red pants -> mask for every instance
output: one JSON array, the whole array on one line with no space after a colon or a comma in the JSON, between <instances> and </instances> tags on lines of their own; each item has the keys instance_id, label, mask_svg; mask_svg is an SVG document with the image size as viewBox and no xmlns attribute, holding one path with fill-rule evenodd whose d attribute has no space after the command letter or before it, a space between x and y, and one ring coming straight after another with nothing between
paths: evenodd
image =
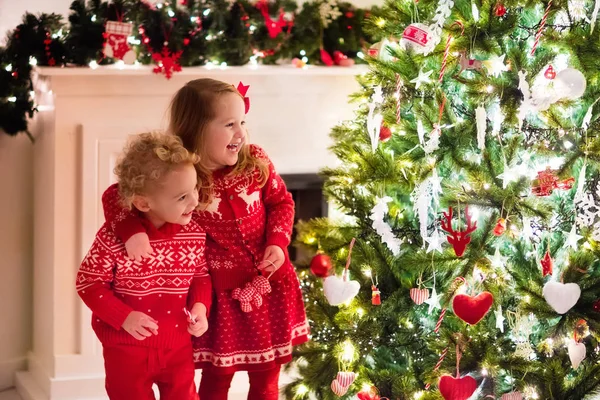
<instances>
[{"instance_id":1,"label":"red pants","mask_svg":"<svg viewBox=\"0 0 600 400\"><path fill-rule=\"evenodd\" d=\"M278 383L280 370L280 365L275 368L264 371L252 372L248 372L249 377L250 387L247 400L277 400L279 395ZM209 369L202 371L202 377L199 390L200 400L227 400L228 393L233 376L233 374L222 375L215 373Z\"/></svg>"},{"instance_id":2,"label":"red pants","mask_svg":"<svg viewBox=\"0 0 600 400\"><path fill-rule=\"evenodd\" d=\"M194 376L194 368L191 343L178 349L157 349L138 346L121 345L111 346L104 346L103 351L106 375L105 386L110 400L154 400L155 398L152 388L153 383L156 383L159 389L161 400L198 400L195 389Z\"/></svg>"}]
</instances>

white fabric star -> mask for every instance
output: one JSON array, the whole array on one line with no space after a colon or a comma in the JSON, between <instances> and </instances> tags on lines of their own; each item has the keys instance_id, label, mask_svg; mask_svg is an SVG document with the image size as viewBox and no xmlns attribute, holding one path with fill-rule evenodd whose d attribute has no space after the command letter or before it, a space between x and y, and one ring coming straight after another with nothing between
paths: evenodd
<instances>
[{"instance_id":1,"label":"white fabric star","mask_svg":"<svg viewBox=\"0 0 600 400\"><path fill-rule=\"evenodd\" d=\"M431 314L434 309L441 309L440 300L442 296L437 294L435 287L436 286L433 286L430 298L424 301L429 305L428 312L428 314Z\"/></svg>"},{"instance_id":2,"label":"white fabric star","mask_svg":"<svg viewBox=\"0 0 600 400\"><path fill-rule=\"evenodd\" d=\"M570 232L563 232L567 237L567 238L564 245L566 247L570 246L573 249L577 249L577 243L581 238L582 240L583 236L579 235L576 230L576 225L574 224Z\"/></svg>"},{"instance_id":3,"label":"white fabric star","mask_svg":"<svg viewBox=\"0 0 600 400\"><path fill-rule=\"evenodd\" d=\"M428 238L426 240L429 244L426 252L429 253L434 250L440 252L438 253L443 253L442 244L445 240L445 237L439 233L438 229L435 229L435 230L432 235Z\"/></svg>"},{"instance_id":4,"label":"white fabric star","mask_svg":"<svg viewBox=\"0 0 600 400\"><path fill-rule=\"evenodd\" d=\"M409 82L414 83L415 83L415 89L420 89L418 88L422 85L420 84L426 84L431 82L432 81L428 78L433 72L433 70L432 70L425 72L421 69L417 78L413 79Z\"/></svg>"},{"instance_id":5,"label":"white fabric star","mask_svg":"<svg viewBox=\"0 0 600 400\"><path fill-rule=\"evenodd\" d=\"M488 258L491 262L491 265L494 267L499 268L504 266L508 257L505 257L500 254L499 250L498 246L493 256L488 256Z\"/></svg>"},{"instance_id":6,"label":"white fabric star","mask_svg":"<svg viewBox=\"0 0 600 400\"><path fill-rule=\"evenodd\" d=\"M502 56L493 56L489 59L485 61L486 68L487 68L489 73L495 77L497 77L503 72L508 71L508 66L504 64L505 54L500 55Z\"/></svg>"}]
</instances>

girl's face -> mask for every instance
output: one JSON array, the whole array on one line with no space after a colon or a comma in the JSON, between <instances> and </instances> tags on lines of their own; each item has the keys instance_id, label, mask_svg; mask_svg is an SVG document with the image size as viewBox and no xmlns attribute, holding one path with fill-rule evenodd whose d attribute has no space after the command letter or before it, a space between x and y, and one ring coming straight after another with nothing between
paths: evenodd
<instances>
[{"instance_id":1,"label":"girl's face","mask_svg":"<svg viewBox=\"0 0 600 400\"><path fill-rule=\"evenodd\" d=\"M237 94L228 92L222 95L217 98L214 105L215 117L207 126L203 143L204 147L204 156L201 162L204 167L210 170L217 170L228 166L232 166L236 164L238 160L238 154L244 144L246 139L245 116L245 107L243 99Z\"/></svg>"}]
</instances>

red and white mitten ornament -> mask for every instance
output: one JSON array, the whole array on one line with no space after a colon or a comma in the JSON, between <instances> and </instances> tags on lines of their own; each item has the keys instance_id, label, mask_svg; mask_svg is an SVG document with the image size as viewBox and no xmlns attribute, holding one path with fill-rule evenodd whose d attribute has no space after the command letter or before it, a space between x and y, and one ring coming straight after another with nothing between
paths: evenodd
<instances>
[{"instance_id":1,"label":"red and white mitten ornament","mask_svg":"<svg viewBox=\"0 0 600 400\"><path fill-rule=\"evenodd\" d=\"M486 291L474 297L464 294L459 294L454 297L453 302L453 308L455 315L470 325L475 325L488 313L493 303L493 295Z\"/></svg>"},{"instance_id":2,"label":"red and white mitten ornament","mask_svg":"<svg viewBox=\"0 0 600 400\"><path fill-rule=\"evenodd\" d=\"M441 394L445 400L468 400L477 388L477 381L470 376L465 376L461 378L455 378L449 375L444 375L440 378L439 385L439 389Z\"/></svg>"},{"instance_id":3,"label":"red and white mitten ornament","mask_svg":"<svg viewBox=\"0 0 600 400\"><path fill-rule=\"evenodd\" d=\"M429 289L425 288L411 288L410 291L410 296L413 301L416 305L420 305L424 303L429 297Z\"/></svg>"},{"instance_id":4,"label":"red and white mitten ornament","mask_svg":"<svg viewBox=\"0 0 600 400\"><path fill-rule=\"evenodd\" d=\"M104 34L105 42L103 51L106 57L109 57L121 60L128 64L132 64L136 60L135 52L133 51L128 43L128 38L131 34L133 26L133 23L126 23L115 21L107 21Z\"/></svg>"},{"instance_id":5,"label":"red and white mitten ornament","mask_svg":"<svg viewBox=\"0 0 600 400\"><path fill-rule=\"evenodd\" d=\"M332 264L331 260L329 256L325 254L316 254L311 261L310 266L310 271L316 276L322 278L329 276L332 269Z\"/></svg>"},{"instance_id":6,"label":"red and white mitten ornament","mask_svg":"<svg viewBox=\"0 0 600 400\"><path fill-rule=\"evenodd\" d=\"M343 396L347 392L349 388L356 378L356 373L349 371L339 371L335 379L332 381L331 388L334 393L339 396Z\"/></svg>"}]
</instances>

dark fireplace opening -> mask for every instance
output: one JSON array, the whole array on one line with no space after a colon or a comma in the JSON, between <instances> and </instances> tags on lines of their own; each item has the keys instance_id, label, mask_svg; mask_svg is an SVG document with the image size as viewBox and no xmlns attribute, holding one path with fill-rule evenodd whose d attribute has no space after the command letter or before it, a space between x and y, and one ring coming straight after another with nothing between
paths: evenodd
<instances>
[{"instance_id":1,"label":"dark fireplace opening","mask_svg":"<svg viewBox=\"0 0 600 400\"><path fill-rule=\"evenodd\" d=\"M295 225L300 220L307 221L313 218L323 217L327 217L328 213L328 206L322 192L323 184L323 179L316 174L287 174L281 176L286 184L288 191L292 194L295 204L295 211L294 230L292 236L292 244L296 238L296 230ZM295 262L301 260L306 261L308 255L302 254L302 251L294 246L289 246L290 261Z\"/></svg>"}]
</instances>

